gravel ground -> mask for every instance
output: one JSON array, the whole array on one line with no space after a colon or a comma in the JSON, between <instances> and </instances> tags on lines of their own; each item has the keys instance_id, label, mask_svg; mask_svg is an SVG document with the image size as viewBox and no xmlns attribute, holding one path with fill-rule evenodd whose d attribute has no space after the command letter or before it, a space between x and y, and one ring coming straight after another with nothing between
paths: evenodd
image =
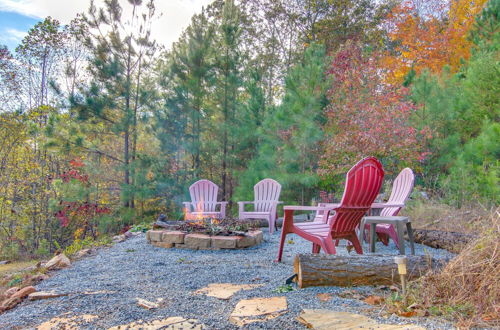
<instances>
[{"instance_id":1,"label":"gravel ground","mask_svg":"<svg viewBox=\"0 0 500 330\"><path fill-rule=\"evenodd\" d=\"M342 298L336 295L347 288L328 287L310 288L283 293L274 292L293 272L292 259L295 254L310 252L310 243L298 237L287 236L294 239L295 244L285 244L284 263L273 263L277 253L279 233L269 236L264 228L265 242L258 246L243 250L197 251L182 249L163 249L147 244L143 234L108 248L102 248L95 254L74 263L71 267L57 272L49 279L36 286L39 291L54 290L71 294L68 296L38 301L25 301L16 308L0 316L0 329L22 329L35 327L45 321L65 313L98 315L98 319L82 328L102 329L139 320L153 320L173 316L197 319L209 328L218 329L237 328L227 320L237 302L244 298L286 296L289 312L273 320L247 326L251 329L301 329L305 328L295 320L303 308L313 309L317 308L360 313L376 318L370 306L359 300ZM227 301L192 293L211 283L229 283L264 284L263 287L237 293ZM380 318L381 322L397 324L416 323L430 329L445 329L453 326L431 318L415 318L405 319L392 316L388 319ZM136 305L137 297L152 301L164 297L166 305L156 310L146 310ZM429 253L437 258L449 255L447 251L434 249L416 244L416 254ZM398 254L393 242L387 247L377 242L377 253ZM331 293L333 297L329 302L322 302L316 297L317 293ZM374 291L372 287L359 287L353 289L361 293ZM100 294L84 295L84 291L108 291ZM339 255L348 253L342 244L338 249Z\"/></svg>"}]
</instances>

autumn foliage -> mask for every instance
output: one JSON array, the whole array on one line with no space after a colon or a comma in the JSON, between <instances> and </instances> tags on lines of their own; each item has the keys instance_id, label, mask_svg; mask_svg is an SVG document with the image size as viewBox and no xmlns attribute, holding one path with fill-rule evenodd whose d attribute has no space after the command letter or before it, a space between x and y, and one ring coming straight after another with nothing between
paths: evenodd
<instances>
[{"instance_id":1,"label":"autumn foliage","mask_svg":"<svg viewBox=\"0 0 500 330\"><path fill-rule=\"evenodd\" d=\"M383 74L378 65L378 56L374 54L364 54L360 45L355 43L347 43L334 57L328 72L332 76L333 84L328 93L330 104L327 108L328 123L326 128L329 138L325 140L325 153L321 163L321 175L332 175L345 173L355 162L364 156L370 155L385 160L386 169L393 172L405 164L415 163L425 158L426 153L421 150L422 141L427 138L428 133L426 129L419 131L409 125L409 119L416 107L407 99L409 89L402 87L383 83Z\"/></svg>"},{"instance_id":2,"label":"autumn foliage","mask_svg":"<svg viewBox=\"0 0 500 330\"><path fill-rule=\"evenodd\" d=\"M385 54L383 66L390 71L386 80L391 83L402 83L406 75L413 69L417 74L426 69L436 73L440 72L444 66L449 66L452 72L457 72L462 62L469 59L472 43L469 37L469 32L473 25L475 18L481 11L487 1L483 0L472 1L468 0L406 0L397 5L387 18L386 22L388 33L388 37L395 46Z\"/></svg>"}]
</instances>

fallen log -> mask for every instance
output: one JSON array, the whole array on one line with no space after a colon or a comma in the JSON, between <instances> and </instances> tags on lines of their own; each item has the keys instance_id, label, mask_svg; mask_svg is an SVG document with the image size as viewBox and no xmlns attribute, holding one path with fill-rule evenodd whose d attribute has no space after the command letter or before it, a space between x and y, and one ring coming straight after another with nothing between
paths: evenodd
<instances>
[{"instance_id":1,"label":"fallen log","mask_svg":"<svg viewBox=\"0 0 500 330\"><path fill-rule=\"evenodd\" d=\"M295 258L294 265L294 269L297 276L296 280L300 288L315 286L350 286L373 285L384 285L396 283L400 281L393 255L351 255L347 256L316 254L298 254ZM417 278L432 269L435 270L443 267L450 260L446 258L435 259L429 256L407 256L408 279Z\"/></svg>"},{"instance_id":2,"label":"fallen log","mask_svg":"<svg viewBox=\"0 0 500 330\"><path fill-rule=\"evenodd\" d=\"M423 244L433 248L444 249L454 253L459 253L463 248L466 245L478 237L474 235L461 233L457 232L453 232L437 230L415 229L413 231L415 243Z\"/></svg>"}]
</instances>

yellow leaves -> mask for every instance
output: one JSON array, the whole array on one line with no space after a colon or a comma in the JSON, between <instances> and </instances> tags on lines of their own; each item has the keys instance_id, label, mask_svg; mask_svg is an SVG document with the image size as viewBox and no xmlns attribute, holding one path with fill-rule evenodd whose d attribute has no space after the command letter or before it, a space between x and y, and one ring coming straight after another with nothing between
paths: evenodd
<instances>
[{"instance_id":1,"label":"yellow leaves","mask_svg":"<svg viewBox=\"0 0 500 330\"><path fill-rule=\"evenodd\" d=\"M419 1L407 1L402 5L396 7L388 18L388 24L391 28L389 32L389 39L399 43L392 53L387 53L383 63L387 73L386 82L400 84L411 69L415 70L417 74L426 68L433 72L439 72L447 64L452 72L458 72L462 59L469 60L470 54L471 42L468 38L468 34L474 22L475 17L480 13L487 0L472 1L468 0L453 0L446 9L442 0L432 0L426 3L427 8L436 8L435 12L442 12L448 16L443 19L436 17L426 17L419 5Z\"/></svg>"}]
</instances>

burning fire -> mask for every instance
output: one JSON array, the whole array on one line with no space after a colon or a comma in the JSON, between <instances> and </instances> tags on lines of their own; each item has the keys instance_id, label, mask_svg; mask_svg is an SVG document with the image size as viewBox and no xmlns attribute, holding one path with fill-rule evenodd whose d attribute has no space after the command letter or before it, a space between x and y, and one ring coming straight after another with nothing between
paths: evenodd
<instances>
[{"instance_id":1,"label":"burning fire","mask_svg":"<svg viewBox=\"0 0 500 330\"><path fill-rule=\"evenodd\" d=\"M211 224L215 224L215 225L220 223L220 220L217 219L215 213L205 213L204 207L204 201L202 200L196 203L195 211L190 213L188 208L184 208L183 212L185 221L191 221L196 225L203 225L205 219L210 218Z\"/></svg>"}]
</instances>

